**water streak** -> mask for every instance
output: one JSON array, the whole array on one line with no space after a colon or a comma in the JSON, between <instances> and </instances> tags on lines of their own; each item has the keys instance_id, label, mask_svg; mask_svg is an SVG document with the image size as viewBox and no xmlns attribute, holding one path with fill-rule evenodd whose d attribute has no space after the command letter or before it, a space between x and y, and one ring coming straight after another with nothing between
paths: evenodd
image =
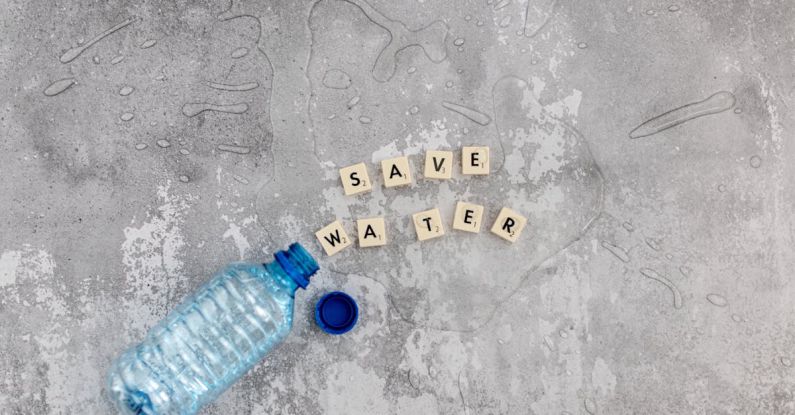
<instances>
[{"instance_id":1,"label":"water streak","mask_svg":"<svg viewBox=\"0 0 795 415\"><path fill-rule=\"evenodd\" d=\"M621 247L607 241L601 241L601 246L607 250L617 258L623 262L627 263L631 260L626 250Z\"/></svg>"},{"instance_id":2,"label":"water streak","mask_svg":"<svg viewBox=\"0 0 795 415\"><path fill-rule=\"evenodd\" d=\"M681 309L683 304L681 294L678 288L665 276L661 274L655 270L650 268L641 268L640 271L642 275L646 277L657 281L661 283L667 287L673 294L674 308L677 309Z\"/></svg>"},{"instance_id":3,"label":"water streak","mask_svg":"<svg viewBox=\"0 0 795 415\"><path fill-rule=\"evenodd\" d=\"M188 103L183 105L182 110L184 116L193 117L203 112L208 111L236 114L242 114L248 110L248 106L246 103L228 104L197 103Z\"/></svg>"},{"instance_id":4,"label":"water streak","mask_svg":"<svg viewBox=\"0 0 795 415\"><path fill-rule=\"evenodd\" d=\"M235 153L238 154L247 154L250 152L250 148L246 146L242 146L223 144L221 144L217 146L218 150L222 151Z\"/></svg>"},{"instance_id":5,"label":"water streak","mask_svg":"<svg viewBox=\"0 0 795 415\"><path fill-rule=\"evenodd\" d=\"M135 22L136 18L130 18L108 29L91 39L86 44L68 50L62 54L59 60L62 63L69 63L75 59L92 45L113 33Z\"/></svg>"},{"instance_id":6,"label":"water streak","mask_svg":"<svg viewBox=\"0 0 795 415\"><path fill-rule=\"evenodd\" d=\"M731 92L721 91L716 93L704 100L687 104L650 119L644 122L629 133L629 137L632 139L644 137L652 135L694 119L708 115L715 114L731 109L735 103L735 97Z\"/></svg>"},{"instance_id":7,"label":"water streak","mask_svg":"<svg viewBox=\"0 0 795 415\"><path fill-rule=\"evenodd\" d=\"M471 108L456 104L447 101L443 101L442 106L447 109L460 114L474 122L483 126L490 124L491 119L489 116L477 110Z\"/></svg>"},{"instance_id":8,"label":"water streak","mask_svg":"<svg viewBox=\"0 0 795 415\"><path fill-rule=\"evenodd\" d=\"M388 18L364 0L344 0L359 8L370 21L386 30L390 33L390 39L380 52L372 69L373 77L380 82L386 82L394 75L397 63L397 54L410 46L419 46L430 60L436 64L446 59L446 51L444 42L448 32L448 28L446 24L439 20L434 21L428 25L417 30L411 30L402 22Z\"/></svg>"},{"instance_id":9,"label":"water streak","mask_svg":"<svg viewBox=\"0 0 795 415\"><path fill-rule=\"evenodd\" d=\"M533 37L539 33L547 24L551 18L557 2L557 0L528 0L526 5L524 26L523 31L525 37Z\"/></svg>"},{"instance_id":10,"label":"water streak","mask_svg":"<svg viewBox=\"0 0 795 415\"><path fill-rule=\"evenodd\" d=\"M49 85L43 92L45 96L54 96L59 94L72 87L78 82L73 78L67 78L58 80Z\"/></svg>"},{"instance_id":11,"label":"water streak","mask_svg":"<svg viewBox=\"0 0 795 415\"><path fill-rule=\"evenodd\" d=\"M208 82L208 86L215 89L226 91L248 91L256 88L259 86L258 82L248 82L240 84L225 84L212 82Z\"/></svg>"}]
</instances>

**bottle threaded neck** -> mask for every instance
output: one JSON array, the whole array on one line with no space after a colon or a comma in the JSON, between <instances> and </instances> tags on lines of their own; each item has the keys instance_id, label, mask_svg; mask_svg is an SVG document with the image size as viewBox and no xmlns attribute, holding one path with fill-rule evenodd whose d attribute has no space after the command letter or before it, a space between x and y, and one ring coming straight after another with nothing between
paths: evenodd
<instances>
[{"instance_id":1,"label":"bottle threaded neck","mask_svg":"<svg viewBox=\"0 0 795 415\"><path fill-rule=\"evenodd\" d=\"M310 277L319 270L319 266L313 257L298 243L292 243L287 250L280 251L275 254L275 258L289 277L295 281L298 286L305 289L308 285L310 281Z\"/></svg>"}]
</instances>

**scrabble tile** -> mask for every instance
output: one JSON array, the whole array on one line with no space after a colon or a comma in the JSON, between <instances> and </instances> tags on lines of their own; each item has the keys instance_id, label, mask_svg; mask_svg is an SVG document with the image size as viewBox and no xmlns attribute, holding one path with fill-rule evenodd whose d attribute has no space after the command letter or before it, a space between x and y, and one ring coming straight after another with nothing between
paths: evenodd
<instances>
[{"instance_id":1,"label":"scrabble tile","mask_svg":"<svg viewBox=\"0 0 795 415\"><path fill-rule=\"evenodd\" d=\"M453 152L449 151L427 151L426 154L424 172L424 177L430 179L452 179L453 159Z\"/></svg>"},{"instance_id":2,"label":"scrabble tile","mask_svg":"<svg viewBox=\"0 0 795 415\"><path fill-rule=\"evenodd\" d=\"M411 178L409 162L406 156L399 157L383 160L381 164L384 179L384 183L387 188L406 185L411 185Z\"/></svg>"},{"instance_id":3,"label":"scrabble tile","mask_svg":"<svg viewBox=\"0 0 795 415\"><path fill-rule=\"evenodd\" d=\"M359 246L362 247L371 247L382 246L387 243L385 224L384 218L377 217L375 218L361 219L357 220L357 227Z\"/></svg>"},{"instance_id":4,"label":"scrabble tile","mask_svg":"<svg viewBox=\"0 0 795 415\"><path fill-rule=\"evenodd\" d=\"M372 190L372 182L370 181L367 169L365 163L360 163L342 168L339 171L345 195L354 195Z\"/></svg>"},{"instance_id":5,"label":"scrabble tile","mask_svg":"<svg viewBox=\"0 0 795 415\"><path fill-rule=\"evenodd\" d=\"M422 241L437 237L444 235L444 229L439 210L436 208L425 211L416 213L413 216L413 220L417 235L418 240Z\"/></svg>"},{"instance_id":6,"label":"scrabble tile","mask_svg":"<svg viewBox=\"0 0 795 415\"><path fill-rule=\"evenodd\" d=\"M337 220L321 229L315 233L316 236L326 253L330 256L339 252L352 244L352 242L346 233L341 223Z\"/></svg>"},{"instance_id":7,"label":"scrabble tile","mask_svg":"<svg viewBox=\"0 0 795 415\"><path fill-rule=\"evenodd\" d=\"M459 230L476 233L480 232L484 207L482 206L459 201L456 206L453 224L453 228Z\"/></svg>"},{"instance_id":8,"label":"scrabble tile","mask_svg":"<svg viewBox=\"0 0 795 415\"><path fill-rule=\"evenodd\" d=\"M513 243L516 241L527 223L527 219L518 213L508 208L503 207L500 212L491 229L491 232Z\"/></svg>"},{"instance_id":9,"label":"scrabble tile","mask_svg":"<svg viewBox=\"0 0 795 415\"><path fill-rule=\"evenodd\" d=\"M490 171L490 166L489 147L462 147L462 173L465 175L488 175Z\"/></svg>"}]
</instances>

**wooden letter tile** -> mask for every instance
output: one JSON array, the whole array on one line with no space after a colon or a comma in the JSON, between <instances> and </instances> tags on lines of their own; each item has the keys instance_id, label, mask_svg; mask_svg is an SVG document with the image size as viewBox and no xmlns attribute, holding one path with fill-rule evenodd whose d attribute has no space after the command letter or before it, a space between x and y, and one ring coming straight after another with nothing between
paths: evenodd
<instances>
[{"instance_id":1,"label":"wooden letter tile","mask_svg":"<svg viewBox=\"0 0 795 415\"><path fill-rule=\"evenodd\" d=\"M316 236L326 253L330 256L339 252L353 243L347 235L341 223L337 220L316 232Z\"/></svg>"},{"instance_id":2,"label":"wooden letter tile","mask_svg":"<svg viewBox=\"0 0 795 415\"><path fill-rule=\"evenodd\" d=\"M459 201L456 206L453 224L453 228L459 230L476 233L479 233L480 231L484 209L483 206L462 202Z\"/></svg>"},{"instance_id":3,"label":"wooden letter tile","mask_svg":"<svg viewBox=\"0 0 795 415\"><path fill-rule=\"evenodd\" d=\"M372 184L369 177L365 163L359 163L357 164L342 168L339 171L344 190L345 195L353 195L369 191L372 189Z\"/></svg>"},{"instance_id":4,"label":"wooden letter tile","mask_svg":"<svg viewBox=\"0 0 795 415\"><path fill-rule=\"evenodd\" d=\"M422 241L438 237L444 235L444 230L439 210L436 208L425 211L416 213L413 216L413 220L418 240Z\"/></svg>"},{"instance_id":5,"label":"wooden letter tile","mask_svg":"<svg viewBox=\"0 0 795 415\"><path fill-rule=\"evenodd\" d=\"M371 247L382 246L387 243L384 218L378 217L374 218L362 219L357 220L357 227L359 246L362 247Z\"/></svg>"},{"instance_id":6,"label":"wooden letter tile","mask_svg":"<svg viewBox=\"0 0 795 415\"><path fill-rule=\"evenodd\" d=\"M462 147L462 173L465 175L488 175L490 171L490 166L489 147Z\"/></svg>"},{"instance_id":7,"label":"wooden letter tile","mask_svg":"<svg viewBox=\"0 0 795 415\"><path fill-rule=\"evenodd\" d=\"M385 187L389 188L398 186L409 185L411 184L411 177L408 157L404 156L383 160L381 164Z\"/></svg>"},{"instance_id":8,"label":"wooden letter tile","mask_svg":"<svg viewBox=\"0 0 795 415\"><path fill-rule=\"evenodd\" d=\"M451 179L452 177L453 152L449 151L434 151L428 150L426 154L424 172L424 177L428 179Z\"/></svg>"},{"instance_id":9,"label":"wooden letter tile","mask_svg":"<svg viewBox=\"0 0 795 415\"><path fill-rule=\"evenodd\" d=\"M527 219L509 208L503 207L500 212L491 229L491 232L513 243L517 240L527 222Z\"/></svg>"}]
</instances>

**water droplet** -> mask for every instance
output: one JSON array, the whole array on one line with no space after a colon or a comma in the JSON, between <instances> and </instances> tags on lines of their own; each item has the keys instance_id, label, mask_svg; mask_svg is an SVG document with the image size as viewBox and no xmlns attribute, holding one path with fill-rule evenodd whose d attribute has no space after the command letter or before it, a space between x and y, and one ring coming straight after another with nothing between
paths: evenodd
<instances>
[{"instance_id":1,"label":"water droplet","mask_svg":"<svg viewBox=\"0 0 795 415\"><path fill-rule=\"evenodd\" d=\"M665 276L661 274L655 270L650 268L641 268L640 273L644 276L651 279L655 280L659 282L665 286L672 292L673 296L674 309L679 309L683 306L681 294L677 287Z\"/></svg>"},{"instance_id":2,"label":"water droplet","mask_svg":"<svg viewBox=\"0 0 795 415\"><path fill-rule=\"evenodd\" d=\"M585 398L584 401L584 407L585 411L589 414L594 415L597 413L597 408L596 404L594 400L590 398Z\"/></svg>"},{"instance_id":3,"label":"water droplet","mask_svg":"<svg viewBox=\"0 0 795 415\"><path fill-rule=\"evenodd\" d=\"M100 59L97 55L93 56L92 60L94 64L100 64Z\"/></svg>"},{"instance_id":4,"label":"water droplet","mask_svg":"<svg viewBox=\"0 0 795 415\"><path fill-rule=\"evenodd\" d=\"M463 52L464 51L464 47L462 45L460 48L459 46L457 50L460 52Z\"/></svg>"},{"instance_id":5,"label":"water droplet","mask_svg":"<svg viewBox=\"0 0 795 415\"><path fill-rule=\"evenodd\" d=\"M148 146L147 144L143 143L139 143L135 145L135 148L138 150L143 150L147 148Z\"/></svg>"},{"instance_id":6,"label":"water droplet","mask_svg":"<svg viewBox=\"0 0 795 415\"><path fill-rule=\"evenodd\" d=\"M465 41L464 38L456 38L453 43L456 46L461 46L463 45Z\"/></svg>"},{"instance_id":7,"label":"water droplet","mask_svg":"<svg viewBox=\"0 0 795 415\"><path fill-rule=\"evenodd\" d=\"M78 82L73 78L67 78L58 80L49 85L43 92L45 96L54 96L59 94L72 87Z\"/></svg>"},{"instance_id":8,"label":"water droplet","mask_svg":"<svg viewBox=\"0 0 795 415\"><path fill-rule=\"evenodd\" d=\"M228 104L194 103L188 103L182 106L182 110L183 114L189 117L192 117L206 111L210 111L235 114L242 114L248 110L248 105L244 103L232 104Z\"/></svg>"},{"instance_id":9,"label":"water droplet","mask_svg":"<svg viewBox=\"0 0 795 415\"><path fill-rule=\"evenodd\" d=\"M365 124L370 124L372 121L373 120L369 117L365 116L360 116L359 119L360 123Z\"/></svg>"},{"instance_id":10,"label":"water droplet","mask_svg":"<svg viewBox=\"0 0 795 415\"><path fill-rule=\"evenodd\" d=\"M476 26L480 27L484 25L484 23L482 21L478 20L477 19Z\"/></svg>"},{"instance_id":11,"label":"water droplet","mask_svg":"<svg viewBox=\"0 0 795 415\"><path fill-rule=\"evenodd\" d=\"M607 250L617 258L626 264L630 261L630 257L625 249L609 242L603 240L600 245Z\"/></svg>"},{"instance_id":12,"label":"water droplet","mask_svg":"<svg viewBox=\"0 0 795 415\"><path fill-rule=\"evenodd\" d=\"M462 133L465 135L469 134L470 130L468 127L464 127L462 130Z\"/></svg>"},{"instance_id":13,"label":"water droplet","mask_svg":"<svg viewBox=\"0 0 795 415\"><path fill-rule=\"evenodd\" d=\"M247 146L241 146L224 144L220 144L217 148L221 151L234 153L239 154L247 154L250 152L250 148Z\"/></svg>"},{"instance_id":14,"label":"water droplet","mask_svg":"<svg viewBox=\"0 0 795 415\"><path fill-rule=\"evenodd\" d=\"M244 184L248 184L250 183L248 179L244 177L237 175L233 175L233 178L240 183Z\"/></svg>"},{"instance_id":15,"label":"water droplet","mask_svg":"<svg viewBox=\"0 0 795 415\"><path fill-rule=\"evenodd\" d=\"M356 95L358 96L355 96L348 101L347 106L349 109L353 107L359 103L360 101L360 96Z\"/></svg>"},{"instance_id":16,"label":"water droplet","mask_svg":"<svg viewBox=\"0 0 795 415\"><path fill-rule=\"evenodd\" d=\"M554 351L554 344L552 340L549 336L544 336L543 339L544 343L546 346L550 351Z\"/></svg>"},{"instance_id":17,"label":"water droplet","mask_svg":"<svg viewBox=\"0 0 795 415\"><path fill-rule=\"evenodd\" d=\"M491 119L489 116L477 110L471 108L456 104L447 101L443 101L442 106L447 109L460 114L474 122L483 126L484 126L490 123Z\"/></svg>"},{"instance_id":18,"label":"water droplet","mask_svg":"<svg viewBox=\"0 0 795 415\"><path fill-rule=\"evenodd\" d=\"M668 11L672 12L676 12L680 10L680 6L673 4L675 5L671 5L668 7Z\"/></svg>"},{"instance_id":19,"label":"water droplet","mask_svg":"<svg viewBox=\"0 0 795 415\"><path fill-rule=\"evenodd\" d=\"M633 232L634 230L634 226L629 222L624 222L622 225L623 228L629 232Z\"/></svg>"},{"instance_id":20,"label":"water droplet","mask_svg":"<svg viewBox=\"0 0 795 415\"><path fill-rule=\"evenodd\" d=\"M568 333L564 330L559 330L558 334L559 334L560 337L564 339L568 337Z\"/></svg>"},{"instance_id":21,"label":"water droplet","mask_svg":"<svg viewBox=\"0 0 795 415\"><path fill-rule=\"evenodd\" d=\"M780 363L784 366L787 367L791 367L792 365L792 360L787 357L783 356L779 358Z\"/></svg>"},{"instance_id":22,"label":"water droplet","mask_svg":"<svg viewBox=\"0 0 795 415\"><path fill-rule=\"evenodd\" d=\"M508 6L511 2L511 0L501 0L494 6L493 10L497 11L502 9Z\"/></svg>"},{"instance_id":23,"label":"water droplet","mask_svg":"<svg viewBox=\"0 0 795 415\"><path fill-rule=\"evenodd\" d=\"M419 110L418 106L414 105L409 108L409 113L413 115L418 113L419 111Z\"/></svg>"},{"instance_id":24,"label":"water droplet","mask_svg":"<svg viewBox=\"0 0 795 415\"><path fill-rule=\"evenodd\" d=\"M720 307L726 307L728 304L727 300L722 296L718 294L711 293L706 296L707 300L714 305Z\"/></svg>"},{"instance_id":25,"label":"water droplet","mask_svg":"<svg viewBox=\"0 0 795 415\"><path fill-rule=\"evenodd\" d=\"M111 64L115 65L123 61L126 58L122 55L118 55L113 58L112 57Z\"/></svg>"},{"instance_id":26,"label":"water droplet","mask_svg":"<svg viewBox=\"0 0 795 415\"><path fill-rule=\"evenodd\" d=\"M498 26L502 28L505 28L509 26L511 22L511 16L509 15L502 18L499 23Z\"/></svg>"},{"instance_id":27,"label":"water droplet","mask_svg":"<svg viewBox=\"0 0 795 415\"><path fill-rule=\"evenodd\" d=\"M186 175L180 175L179 178L180 182L186 183L190 181L190 178Z\"/></svg>"},{"instance_id":28,"label":"water droplet","mask_svg":"<svg viewBox=\"0 0 795 415\"><path fill-rule=\"evenodd\" d=\"M732 93L724 91L720 91L702 101L687 104L650 119L644 122L629 133L630 138L639 138L655 134L694 119L708 115L715 114L725 111L733 107L736 99Z\"/></svg>"},{"instance_id":29,"label":"water droplet","mask_svg":"<svg viewBox=\"0 0 795 415\"><path fill-rule=\"evenodd\" d=\"M577 45L578 48L581 49L586 49L588 46L589 45L585 42L579 42Z\"/></svg>"},{"instance_id":30,"label":"water droplet","mask_svg":"<svg viewBox=\"0 0 795 415\"><path fill-rule=\"evenodd\" d=\"M652 238L648 237L646 238L645 239L645 243L652 249L656 251L662 250L661 249L661 248L658 241Z\"/></svg>"},{"instance_id":31,"label":"water droplet","mask_svg":"<svg viewBox=\"0 0 795 415\"><path fill-rule=\"evenodd\" d=\"M147 49L152 47L158 42L154 39L150 39L145 41L139 46L141 49Z\"/></svg>"},{"instance_id":32,"label":"water droplet","mask_svg":"<svg viewBox=\"0 0 795 415\"><path fill-rule=\"evenodd\" d=\"M447 88L451 88L453 86L453 82L451 81L447 81L445 84L445 85Z\"/></svg>"},{"instance_id":33,"label":"water droplet","mask_svg":"<svg viewBox=\"0 0 795 415\"><path fill-rule=\"evenodd\" d=\"M328 116L327 119L330 120L334 120L332 119L336 118L336 114L332 114Z\"/></svg>"},{"instance_id":34,"label":"water droplet","mask_svg":"<svg viewBox=\"0 0 795 415\"><path fill-rule=\"evenodd\" d=\"M679 270L682 275L686 277L690 277L691 276L693 271L692 268L689 267L685 265L683 265L679 267Z\"/></svg>"},{"instance_id":35,"label":"water droplet","mask_svg":"<svg viewBox=\"0 0 795 415\"><path fill-rule=\"evenodd\" d=\"M726 191L727 188L726 187L724 184L719 184L718 187L718 191L722 193Z\"/></svg>"},{"instance_id":36,"label":"water droplet","mask_svg":"<svg viewBox=\"0 0 795 415\"><path fill-rule=\"evenodd\" d=\"M208 86L214 89L226 91L247 91L255 89L259 86L258 82L248 82L240 84L225 84L212 82L208 82Z\"/></svg>"},{"instance_id":37,"label":"water droplet","mask_svg":"<svg viewBox=\"0 0 795 415\"><path fill-rule=\"evenodd\" d=\"M736 108L732 111L736 114L741 114L743 112L742 108Z\"/></svg>"},{"instance_id":38,"label":"water droplet","mask_svg":"<svg viewBox=\"0 0 795 415\"><path fill-rule=\"evenodd\" d=\"M165 139L161 139L157 141L157 145L162 148L165 148L170 147L171 143L167 140Z\"/></svg>"},{"instance_id":39,"label":"water droplet","mask_svg":"<svg viewBox=\"0 0 795 415\"><path fill-rule=\"evenodd\" d=\"M130 112L126 112L122 114L121 113L120 118L121 120L126 122L131 120L134 118L134 114Z\"/></svg>"},{"instance_id":40,"label":"water droplet","mask_svg":"<svg viewBox=\"0 0 795 415\"><path fill-rule=\"evenodd\" d=\"M751 167L754 168L759 168L762 164L762 158L757 155L753 155L755 156L751 156L749 162Z\"/></svg>"},{"instance_id":41,"label":"water droplet","mask_svg":"<svg viewBox=\"0 0 795 415\"><path fill-rule=\"evenodd\" d=\"M249 49L245 47L241 47L234 49L231 53L231 57L234 59L238 59L244 57L249 53Z\"/></svg>"},{"instance_id":42,"label":"water droplet","mask_svg":"<svg viewBox=\"0 0 795 415\"><path fill-rule=\"evenodd\" d=\"M470 21L472 19L471 15L466 15L464 18L465 21Z\"/></svg>"},{"instance_id":43,"label":"water droplet","mask_svg":"<svg viewBox=\"0 0 795 415\"><path fill-rule=\"evenodd\" d=\"M154 79L158 81L162 81L165 80L165 75L160 75L154 78Z\"/></svg>"},{"instance_id":44,"label":"water droplet","mask_svg":"<svg viewBox=\"0 0 795 415\"><path fill-rule=\"evenodd\" d=\"M351 77L345 72L341 70L337 69L331 69L326 72L322 81L322 84L328 88L335 89L346 89L350 87L352 83Z\"/></svg>"},{"instance_id":45,"label":"water droplet","mask_svg":"<svg viewBox=\"0 0 795 415\"><path fill-rule=\"evenodd\" d=\"M742 321L741 317L740 316L736 314L732 314L731 317L733 321L738 323Z\"/></svg>"},{"instance_id":46,"label":"water droplet","mask_svg":"<svg viewBox=\"0 0 795 415\"><path fill-rule=\"evenodd\" d=\"M652 9L648 9L647 11L646 9L646 14L650 16L652 16L656 14L656 11Z\"/></svg>"},{"instance_id":47,"label":"water droplet","mask_svg":"<svg viewBox=\"0 0 795 415\"><path fill-rule=\"evenodd\" d=\"M407 69L407 73L412 74L415 72L416 72L417 68L413 66L412 66Z\"/></svg>"},{"instance_id":48,"label":"water droplet","mask_svg":"<svg viewBox=\"0 0 795 415\"><path fill-rule=\"evenodd\" d=\"M179 150L180 154L185 155L189 155L190 153L190 151L186 149L181 149Z\"/></svg>"},{"instance_id":49,"label":"water droplet","mask_svg":"<svg viewBox=\"0 0 795 415\"><path fill-rule=\"evenodd\" d=\"M130 86L124 86L119 90L119 94L122 96L127 96L131 94L134 90L134 88Z\"/></svg>"},{"instance_id":50,"label":"water droplet","mask_svg":"<svg viewBox=\"0 0 795 415\"><path fill-rule=\"evenodd\" d=\"M68 63L75 59L87 49L94 44L113 33L129 25L135 21L135 18L130 18L117 25L106 30L93 38L86 43L79 42L80 46L67 50L61 55L59 59L61 63Z\"/></svg>"}]
</instances>

